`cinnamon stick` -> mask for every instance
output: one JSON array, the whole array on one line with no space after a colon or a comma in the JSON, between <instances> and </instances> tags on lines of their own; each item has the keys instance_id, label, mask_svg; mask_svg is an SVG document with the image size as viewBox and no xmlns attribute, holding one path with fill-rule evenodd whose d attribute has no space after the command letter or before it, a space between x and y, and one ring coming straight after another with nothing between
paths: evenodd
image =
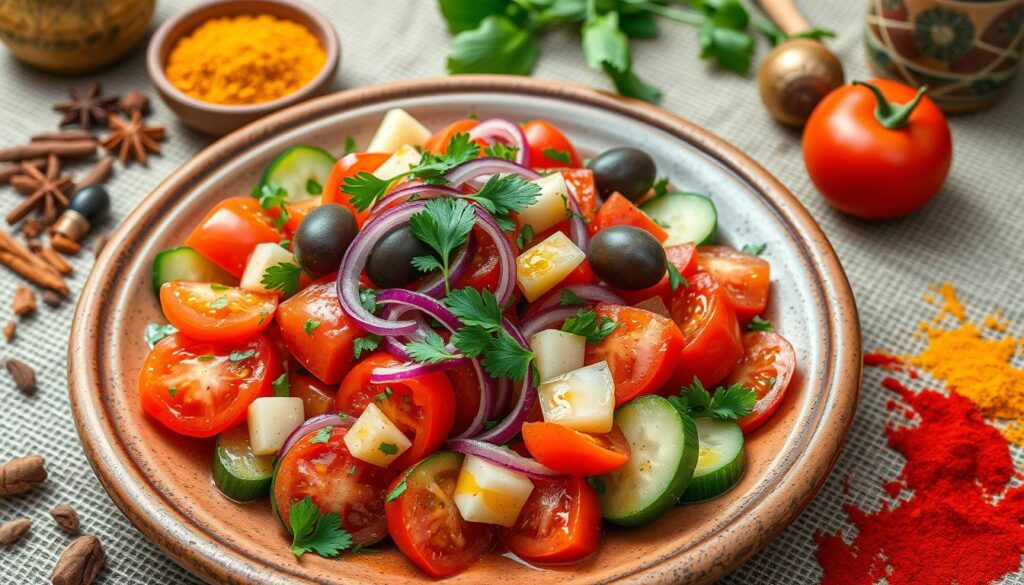
<instances>
[{"instance_id":1,"label":"cinnamon stick","mask_svg":"<svg viewBox=\"0 0 1024 585\"><path fill-rule=\"evenodd\" d=\"M69 293L68 287L62 276L55 269L40 258L28 250L6 232L0 229L0 263L33 283L65 295Z\"/></svg>"},{"instance_id":2,"label":"cinnamon stick","mask_svg":"<svg viewBox=\"0 0 1024 585\"><path fill-rule=\"evenodd\" d=\"M43 260L58 272L63 275L69 274L73 271L73 267L52 247L48 246L44 246L40 250L38 254Z\"/></svg>"},{"instance_id":3,"label":"cinnamon stick","mask_svg":"<svg viewBox=\"0 0 1024 585\"><path fill-rule=\"evenodd\" d=\"M77 242L57 233L51 235L50 241L52 246L58 251L64 254L74 255L78 254L81 249L81 245Z\"/></svg>"},{"instance_id":4,"label":"cinnamon stick","mask_svg":"<svg viewBox=\"0 0 1024 585\"><path fill-rule=\"evenodd\" d=\"M87 130L79 130L66 130L62 131L41 133L31 137L30 142L61 141L70 141L95 140L94 134Z\"/></svg>"},{"instance_id":5,"label":"cinnamon stick","mask_svg":"<svg viewBox=\"0 0 1024 585\"><path fill-rule=\"evenodd\" d=\"M52 141L35 142L15 147L0 148L0 161L16 161L26 159L31 159L52 154L61 157L82 157L94 155L98 146L98 142L94 140Z\"/></svg>"},{"instance_id":6,"label":"cinnamon stick","mask_svg":"<svg viewBox=\"0 0 1024 585\"><path fill-rule=\"evenodd\" d=\"M98 185L104 183L109 177L113 168L114 159L110 156L105 156L100 159L98 163L83 176L81 180L76 183L76 189L89 185Z\"/></svg>"},{"instance_id":7,"label":"cinnamon stick","mask_svg":"<svg viewBox=\"0 0 1024 585\"><path fill-rule=\"evenodd\" d=\"M21 174L23 170L22 164L27 164L41 170L46 165L47 159L42 157L23 161L20 163L12 163L0 167L0 186L7 183L14 177Z\"/></svg>"}]
</instances>

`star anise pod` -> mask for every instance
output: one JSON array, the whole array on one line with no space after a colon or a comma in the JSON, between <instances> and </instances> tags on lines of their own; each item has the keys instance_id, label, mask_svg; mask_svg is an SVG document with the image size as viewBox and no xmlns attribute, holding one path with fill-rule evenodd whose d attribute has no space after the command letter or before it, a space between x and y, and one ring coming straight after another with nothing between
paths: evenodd
<instances>
[{"instance_id":1,"label":"star anise pod","mask_svg":"<svg viewBox=\"0 0 1024 585\"><path fill-rule=\"evenodd\" d=\"M158 142L164 140L166 135L165 128L161 126L149 126L142 123L140 112L136 111L132 113L130 121L115 114L110 117L110 124L112 131L100 143L110 152L117 152L118 157L122 164L126 165L132 160L140 161L145 166L148 162L148 152L160 154Z\"/></svg>"},{"instance_id":2,"label":"star anise pod","mask_svg":"<svg viewBox=\"0 0 1024 585\"><path fill-rule=\"evenodd\" d=\"M144 115L149 112L149 98L139 90L133 89L124 94L121 98L119 104L119 108L125 115L130 115L137 111Z\"/></svg>"},{"instance_id":3,"label":"star anise pod","mask_svg":"<svg viewBox=\"0 0 1024 585\"><path fill-rule=\"evenodd\" d=\"M45 226L55 222L58 215L68 204L68 198L74 187L71 175L60 175L60 162L57 156L50 154L44 172L29 164L22 163L22 174L11 178L11 184L20 192L28 197L8 213L5 220L12 226L34 209L41 209Z\"/></svg>"},{"instance_id":4,"label":"star anise pod","mask_svg":"<svg viewBox=\"0 0 1024 585\"><path fill-rule=\"evenodd\" d=\"M110 114L118 108L119 97L115 95L101 96L101 86L99 81L94 81L84 93L76 88L69 88L70 101L60 102L54 105L54 109L65 114L60 123L60 128L77 123L82 129L89 130L94 122L106 126Z\"/></svg>"}]
</instances>

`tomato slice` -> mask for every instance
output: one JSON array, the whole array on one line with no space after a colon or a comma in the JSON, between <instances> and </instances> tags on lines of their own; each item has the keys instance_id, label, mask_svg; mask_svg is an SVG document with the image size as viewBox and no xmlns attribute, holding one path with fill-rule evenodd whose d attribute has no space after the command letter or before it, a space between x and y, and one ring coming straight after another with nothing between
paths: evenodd
<instances>
[{"instance_id":1,"label":"tomato slice","mask_svg":"<svg viewBox=\"0 0 1024 585\"><path fill-rule=\"evenodd\" d=\"M664 389L669 394L674 394L683 386L691 384L696 376L709 389L724 379L733 369L743 355L743 348L738 320L723 287L709 273L699 272L690 279L688 288L681 288L675 292L669 305L670 313L682 332L686 343L675 361L678 365L669 386Z\"/></svg>"},{"instance_id":2,"label":"tomato slice","mask_svg":"<svg viewBox=\"0 0 1024 585\"><path fill-rule=\"evenodd\" d=\"M476 250L470 265L466 272L452 288L460 288L471 287L480 291L487 290L492 293L496 291L500 278L500 270L497 246L494 242L481 228L474 226L470 236L474 239Z\"/></svg>"},{"instance_id":3,"label":"tomato slice","mask_svg":"<svg viewBox=\"0 0 1024 585\"><path fill-rule=\"evenodd\" d=\"M325 182L321 198L323 204L332 203L338 203L348 208L355 216L358 226L361 226L369 214L369 210L361 212L356 210L350 201L349 195L343 191L343 183L346 178L355 176L362 172L372 173L392 155L386 153L349 153L336 162Z\"/></svg>"},{"instance_id":4,"label":"tomato slice","mask_svg":"<svg viewBox=\"0 0 1024 585\"><path fill-rule=\"evenodd\" d=\"M258 397L271 395L271 383L281 372L280 356L271 342L261 335L242 342L219 344L195 340L178 333L164 338L153 347L147 356L139 376L140 403L144 411L174 432L193 437L211 437L235 426L245 419L249 405Z\"/></svg>"},{"instance_id":5,"label":"tomato slice","mask_svg":"<svg viewBox=\"0 0 1024 585\"><path fill-rule=\"evenodd\" d=\"M698 270L697 255L697 248L693 242L665 247L666 257L683 277L688 278ZM636 304L656 296L660 297L668 305L672 296L671 282L667 273L658 284L648 288L637 290L612 289L630 304Z\"/></svg>"},{"instance_id":6,"label":"tomato slice","mask_svg":"<svg viewBox=\"0 0 1024 585\"><path fill-rule=\"evenodd\" d=\"M751 412L737 421L744 433L750 432L761 426L778 407L790 383L795 368L796 358L792 345L779 334L772 332L750 332L743 335L744 355L737 367L726 380L727 385L738 383L755 391L758 397Z\"/></svg>"},{"instance_id":7,"label":"tomato slice","mask_svg":"<svg viewBox=\"0 0 1024 585\"><path fill-rule=\"evenodd\" d=\"M264 243L279 243L283 238L281 232L274 227L270 218L260 206L257 200L251 197L231 197L220 202L213 207L186 238L185 245L193 248L205 257L238 278L243 274L247 260L257 244Z\"/></svg>"},{"instance_id":8,"label":"tomato slice","mask_svg":"<svg viewBox=\"0 0 1024 585\"><path fill-rule=\"evenodd\" d=\"M589 233L593 235L602 230L611 226L622 225L632 226L646 231L656 238L659 242L664 242L668 237L668 233L628 199L617 192L611 195L599 209L594 220L588 224Z\"/></svg>"},{"instance_id":9,"label":"tomato slice","mask_svg":"<svg viewBox=\"0 0 1024 585\"><path fill-rule=\"evenodd\" d=\"M684 338L676 324L671 320L646 310L601 302L594 307L599 320L607 317L618 324L617 328L598 344L587 344L584 363L588 365L603 361L608 363L615 385L616 407L640 395L654 393L662 387L674 371L679 353L683 349Z\"/></svg>"},{"instance_id":10,"label":"tomato slice","mask_svg":"<svg viewBox=\"0 0 1024 585\"><path fill-rule=\"evenodd\" d=\"M601 434L591 434L580 432L552 422L526 422L522 428L523 440L528 451L539 462L557 472L577 476L590 476L603 474L615 470L628 462L630 458L630 449L628 443L620 429L615 425L609 433Z\"/></svg>"},{"instance_id":11,"label":"tomato slice","mask_svg":"<svg viewBox=\"0 0 1024 585\"><path fill-rule=\"evenodd\" d=\"M172 281L162 284L160 291L160 300L163 313L169 322L188 336L198 340L220 342L227 342L248 338L260 332L273 322L273 315L277 307L277 295L272 293L261 293L223 285L180 281Z\"/></svg>"},{"instance_id":12,"label":"tomato slice","mask_svg":"<svg viewBox=\"0 0 1024 585\"><path fill-rule=\"evenodd\" d=\"M413 445L390 465L396 469L403 469L440 448L448 437L453 425L455 410L455 395L450 381L443 372L436 372L385 384L370 384L371 373L375 368L395 366L403 363L386 352L376 352L366 357L346 375L335 397L335 408L356 417L360 415L369 403L374 403L411 441Z\"/></svg>"},{"instance_id":13,"label":"tomato slice","mask_svg":"<svg viewBox=\"0 0 1024 585\"><path fill-rule=\"evenodd\" d=\"M579 560L596 551L600 540L601 519L599 497L582 476L562 479L533 479L534 488L513 527L501 529L499 534L502 542L509 550L525 560L538 563L565 563Z\"/></svg>"},{"instance_id":14,"label":"tomato slice","mask_svg":"<svg viewBox=\"0 0 1024 585\"><path fill-rule=\"evenodd\" d=\"M475 418L480 405L481 395L479 380L472 365L468 364L443 371L453 386L455 405L454 420L450 436L457 436L469 428Z\"/></svg>"},{"instance_id":15,"label":"tomato slice","mask_svg":"<svg viewBox=\"0 0 1024 585\"><path fill-rule=\"evenodd\" d=\"M388 534L384 512L384 502L388 485L395 475L394 471L367 463L353 457L343 439L351 425L338 424L333 426L328 441L312 441L318 437L317 432L311 432L293 445L281 458L276 469L271 494L274 507L285 528L290 531L289 514L292 505L308 496L323 514L337 512L342 520L342 528L350 533L355 544L371 545L385 538Z\"/></svg>"},{"instance_id":16,"label":"tomato slice","mask_svg":"<svg viewBox=\"0 0 1024 585\"><path fill-rule=\"evenodd\" d=\"M362 337L366 334L342 309L336 293L335 276L329 276L318 280L295 295L281 303L277 312L277 320L285 346L300 364L324 383L333 384L340 382L355 361L353 349L355 339Z\"/></svg>"},{"instance_id":17,"label":"tomato slice","mask_svg":"<svg viewBox=\"0 0 1024 585\"><path fill-rule=\"evenodd\" d=\"M591 221L595 216L600 206L593 170L585 168L566 168L561 171L566 182L574 188L577 202L580 208L580 212L586 221Z\"/></svg>"},{"instance_id":18,"label":"tomato slice","mask_svg":"<svg viewBox=\"0 0 1024 585\"><path fill-rule=\"evenodd\" d=\"M479 119L466 119L458 120L441 129L434 133L424 146L424 150L437 154L441 154L445 153L452 137L459 133L467 134L473 128L479 124ZM482 151L487 145L486 141L476 140L476 142Z\"/></svg>"},{"instance_id":19,"label":"tomato slice","mask_svg":"<svg viewBox=\"0 0 1024 585\"><path fill-rule=\"evenodd\" d=\"M710 273L725 289L731 304L741 322L747 322L764 311L767 305L770 287L770 264L760 257L742 252L726 246L699 246L697 256L700 269Z\"/></svg>"},{"instance_id":20,"label":"tomato slice","mask_svg":"<svg viewBox=\"0 0 1024 585\"><path fill-rule=\"evenodd\" d=\"M468 522L462 518L455 504L453 497L463 458L459 453L439 452L422 461L402 476L396 478L390 489L389 494L404 480L406 487L399 497L385 504L385 510L388 530L397 547L414 563L430 576L440 578L454 575L473 565L493 544L495 532L494 525Z\"/></svg>"},{"instance_id":21,"label":"tomato slice","mask_svg":"<svg viewBox=\"0 0 1024 585\"><path fill-rule=\"evenodd\" d=\"M559 129L549 122L542 120L533 120L523 125L523 130L529 146L530 158L530 166L537 169L542 169L564 167L581 167L581 162L572 144Z\"/></svg>"}]
</instances>

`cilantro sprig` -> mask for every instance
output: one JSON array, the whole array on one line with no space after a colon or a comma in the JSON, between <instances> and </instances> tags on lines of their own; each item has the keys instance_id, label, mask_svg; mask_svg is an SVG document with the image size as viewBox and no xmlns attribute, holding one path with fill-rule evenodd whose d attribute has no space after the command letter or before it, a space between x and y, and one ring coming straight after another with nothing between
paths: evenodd
<instances>
[{"instance_id":1,"label":"cilantro sprig","mask_svg":"<svg viewBox=\"0 0 1024 585\"><path fill-rule=\"evenodd\" d=\"M278 209L278 215L274 221L275 226L279 228L283 226L289 219L289 214L285 204L288 202L288 193L286 189L275 184L256 185L253 190L253 196L257 198L258 202L263 209L269 211L274 209Z\"/></svg>"},{"instance_id":2,"label":"cilantro sprig","mask_svg":"<svg viewBox=\"0 0 1024 585\"><path fill-rule=\"evenodd\" d=\"M289 297L297 292L299 288L302 271L296 263L284 262L267 267L261 279L261 283L269 290L276 290L281 292L285 297Z\"/></svg>"},{"instance_id":3,"label":"cilantro sprig","mask_svg":"<svg viewBox=\"0 0 1024 585\"><path fill-rule=\"evenodd\" d=\"M509 215L513 212L518 213L535 203L541 192L540 186L515 175L492 175L480 190L475 193L466 196L466 198L476 202L493 216L496 222L502 229L507 231L515 229L516 225Z\"/></svg>"},{"instance_id":4,"label":"cilantro sprig","mask_svg":"<svg viewBox=\"0 0 1024 585\"><path fill-rule=\"evenodd\" d=\"M408 222L413 235L436 252L438 257L432 256L418 256L412 259L413 266L423 272L441 271L444 280L446 291L450 290L449 276L450 272L450 260L452 252L465 243L477 217L472 207L466 200L459 198L440 198L427 201L422 210L412 215Z\"/></svg>"},{"instance_id":5,"label":"cilantro sprig","mask_svg":"<svg viewBox=\"0 0 1024 585\"><path fill-rule=\"evenodd\" d=\"M588 343L595 344L601 341L613 332L618 327L618 323L606 316L601 317L599 322L596 312L592 310L586 309L584 310L579 310L576 315L565 320L561 329L564 332L575 334L585 338Z\"/></svg>"},{"instance_id":6,"label":"cilantro sprig","mask_svg":"<svg viewBox=\"0 0 1024 585\"><path fill-rule=\"evenodd\" d=\"M302 500L290 507L289 514L289 523L293 536L292 551L295 556L299 557L308 552L313 552L325 558L331 558L348 549L352 546L351 535L341 527L341 519L337 512L322 514L309 495Z\"/></svg>"},{"instance_id":7,"label":"cilantro sprig","mask_svg":"<svg viewBox=\"0 0 1024 585\"><path fill-rule=\"evenodd\" d=\"M718 387L713 393L709 393L695 376L692 384L681 389L679 395L667 398L678 410L694 418L703 417L709 417L721 420L735 420L750 413L758 395L752 390L739 384L733 384L727 387Z\"/></svg>"}]
</instances>

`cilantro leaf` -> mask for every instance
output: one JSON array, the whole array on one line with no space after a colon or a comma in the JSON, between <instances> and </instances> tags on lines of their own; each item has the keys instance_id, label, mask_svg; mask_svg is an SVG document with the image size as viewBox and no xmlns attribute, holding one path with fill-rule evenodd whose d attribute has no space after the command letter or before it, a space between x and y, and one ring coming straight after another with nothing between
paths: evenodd
<instances>
[{"instance_id":1,"label":"cilantro leaf","mask_svg":"<svg viewBox=\"0 0 1024 585\"><path fill-rule=\"evenodd\" d=\"M289 513L289 524L293 534L292 551L295 556L299 557L308 552L313 552L325 558L331 558L352 546L351 535L341 528L341 520L338 513L321 514L319 509L312 501L311 496L306 496L303 500L291 506Z\"/></svg>"},{"instance_id":2,"label":"cilantro leaf","mask_svg":"<svg viewBox=\"0 0 1024 585\"><path fill-rule=\"evenodd\" d=\"M669 178L661 178L656 181L652 187L655 196L660 196L668 193Z\"/></svg>"},{"instance_id":3,"label":"cilantro leaf","mask_svg":"<svg viewBox=\"0 0 1024 585\"><path fill-rule=\"evenodd\" d=\"M286 206L289 194L286 189L275 184L265 184L258 187L254 192L261 207L266 210L278 209L278 215L274 222L275 226L279 228L283 226L289 219L289 215Z\"/></svg>"},{"instance_id":4,"label":"cilantro leaf","mask_svg":"<svg viewBox=\"0 0 1024 585\"><path fill-rule=\"evenodd\" d=\"M363 171L352 177L347 177L343 182L343 192L349 195L349 201L356 210L365 212L391 185L395 179L382 179L371 173Z\"/></svg>"},{"instance_id":5,"label":"cilantro leaf","mask_svg":"<svg viewBox=\"0 0 1024 585\"><path fill-rule=\"evenodd\" d=\"M667 270L671 289L674 293L681 285L684 289L689 286L688 280L680 274L678 270L672 262L667 262Z\"/></svg>"},{"instance_id":6,"label":"cilantro leaf","mask_svg":"<svg viewBox=\"0 0 1024 585\"><path fill-rule=\"evenodd\" d=\"M502 312L493 293L487 290L481 291L471 287L452 290L442 302L464 325L480 327L488 331L497 331L502 329Z\"/></svg>"},{"instance_id":7,"label":"cilantro leaf","mask_svg":"<svg viewBox=\"0 0 1024 585\"><path fill-rule=\"evenodd\" d=\"M287 373L283 373L271 383L274 391L274 395L278 397L286 397L290 395L290 382Z\"/></svg>"},{"instance_id":8,"label":"cilantro leaf","mask_svg":"<svg viewBox=\"0 0 1024 585\"><path fill-rule=\"evenodd\" d=\"M409 356L413 361L434 364L438 363L444 360L453 358L457 356L449 352L446 347L444 341L436 332L430 331L423 341L417 341L411 342L406 345L406 350Z\"/></svg>"},{"instance_id":9,"label":"cilantro leaf","mask_svg":"<svg viewBox=\"0 0 1024 585\"><path fill-rule=\"evenodd\" d=\"M378 448L383 454L388 455L394 455L398 453L398 449L396 444L391 443L381 442Z\"/></svg>"},{"instance_id":10,"label":"cilantro leaf","mask_svg":"<svg viewBox=\"0 0 1024 585\"><path fill-rule=\"evenodd\" d=\"M613 81L617 92L624 96L630 97L654 104L660 103L662 93L660 89L653 85L643 80L631 69L624 72L617 71L605 63L604 69L606 74Z\"/></svg>"},{"instance_id":11,"label":"cilantro leaf","mask_svg":"<svg viewBox=\"0 0 1024 585\"><path fill-rule=\"evenodd\" d=\"M511 161L515 161L517 155L520 147L508 145L500 142L496 142L485 147L484 154L489 157L499 158Z\"/></svg>"},{"instance_id":12,"label":"cilantro leaf","mask_svg":"<svg viewBox=\"0 0 1024 585\"><path fill-rule=\"evenodd\" d=\"M532 241L535 235L533 228L529 223L522 226L522 227L516 237L516 245L520 250L524 250Z\"/></svg>"},{"instance_id":13,"label":"cilantro leaf","mask_svg":"<svg viewBox=\"0 0 1024 585\"><path fill-rule=\"evenodd\" d=\"M504 376L514 380L522 379L529 373L530 364L536 356L528 349L523 347L503 329L483 353L483 366L491 376L496 378Z\"/></svg>"},{"instance_id":14,"label":"cilantro leaf","mask_svg":"<svg viewBox=\"0 0 1024 585\"><path fill-rule=\"evenodd\" d=\"M256 355L256 350L251 349L243 351L239 350L235 350L230 353L228 359L232 362L240 362L253 357Z\"/></svg>"},{"instance_id":15,"label":"cilantro leaf","mask_svg":"<svg viewBox=\"0 0 1024 585\"><path fill-rule=\"evenodd\" d=\"M619 14L613 11L600 15L596 14L588 17L582 28L582 47L587 64L592 68L599 69L605 65L620 73L629 69L631 65L631 58L628 38L619 28Z\"/></svg>"},{"instance_id":16,"label":"cilantro leaf","mask_svg":"<svg viewBox=\"0 0 1024 585\"><path fill-rule=\"evenodd\" d=\"M718 387L713 393L709 393L703 386L696 376L692 384L681 389L679 396L673 396L668 399L678 410L694 418L703 416L715 418L722 420L735 420L749 413L757 399L757 395L754 391L739 384L734 384L727 387Z\"/></svg>"},{"instance_id":17,"label":"cilantro leaf","mask_svg":"<svg viewBox=\"0 0 1024 585\"><path fill-rule=\"evenodd\" d=\"M771 332L775 330L771 322L757 315L755 315L747 327L749 331Z\"/></svg>"},{"instance_id":18,"label":"cilantro leaf","mask_svg":"<svg viewBox=\"0 0 1024 585\"><path fill-rule=\"evenodd\" d=\"M381 340L381 336L374 334L369 334L366 336L355 339L353 343L353 355L357 360L361 357L363 353L373 351L377 349Z\"/></svg>"},{"instance_id":19,"label":"cilantro leaf","mask_svg":"<svg viewBox=\"0 0 1024 585\"><path fill-rule=\"evenodd\" d=\"M714 61L720 66L728 70L742 74L747 72L750 68L753 51L753 39L747 33L729 28L705 24L699 30L699 40L701 48L700 58Z\"/></svg>"},{"instance_id":20,"label":"cilantro leaf","mask_svg":"<svg viewBox=\"0 0 1024 585\"><path fill-rule=\"evenodd\" d=\"M322 443L326 444L330 438L333 431L333 425L327 425L318 430L316 434L313 438L309 440L309 443L312 444Z\"/></svg>"},{"instance_id":21,"label":"cilantro leaf","mask_svg":"<svg viewBox=\"0 0 1024 585\"><path fill-rule=\"evenodd\" d=\"M469 1L463 0L438 0L439 7L451 33L457 33L476 28L486 16L497 15L506 15L510 4L509 0L473 0Z\"/></svg>"},{"instance_id":22,"label":"cilantro leaf","mask_svg":"<svg viewBox=\"0 0 1024 585\"><path fill-rule=\"evenodd\" d=\"M605 315L598 323L597 314L594 310L584 309L586 310L579 310L575 316L565 320L561 329L563 331L584 337L588 343L595 344L600 342L614 331L619 325Z\"/></svg>"},{"instance_id":23,"label":"cilantro leaf","mask_svg":"<svg viewBox=\"0 0 1024 585\"><path fill-rule=\"evenodd\" d=\"M460 32L452 39L452 49L447 62L447 68L450 74L467 73L499 73L517 75L529 75L533 68L539 53L539 48L530 30L520 28L517 24L505 16L492 14L482 19L476 28Z\"/></svg>"},{"instance_id":24,"label":"cilantro leaf","mask_svg":"<svg viewBox=\"0 0 1024 585\"><path fill-rule=\"evenodd\" d=\"M144 336L147 343L151 348L159 341L168 336L178 332L177 328L170 324L149 323L144 330Z\"/></svg>"},{"instance_id":25,"label":"cilantro leaf","mask_svg":"<svg viewBox=\"0 0 1024 585\"><path fill-rule=\"evenodd\" d=\"M424 205L423 210L412 215L409 220L409 225L413 235L426 244L439 255L440 261L434 258L423 256L414 258L413 265L420 270L432 265L441 270L447 291L449 286L449 264L451 255L454 250L466 243L468 235L476 221L476 216L471 204L460 198L441 198L428 200Z\"/></svg>"},{"instance_id":26,"label":"cilantro leaf","mask_svg":"<svg viewBox=\"0 0 1024 585\"><path fill-rule=\"evenodd\" d=\"M761 243L759 244L747 244L742 247L741 250L744 253L756 256L760 256L767 248L767 243Z\"/></svg>"},{"instance_id":27,"label":"cilantro leaf","mask_svg":"<svg viewBox=\"0 0 1024 585\"><path fill-rule=\"evenodd\" d=\"M546 158L560 162L565 165L569 165L571 160L569 153L567 151L550 148L545 148L542 152Z\"/></svg>"},{"instance_id":28,"label":"cilantro leaf","mask_svg":"<svg viewBox=\"0 0 1024 585\"><path fill-rule=\"evenodd\" d=\"M503 229L512 229L516 226L509 214L513 212L518 213L535 203L541 192L540 186L515 175L492 175L481 189L475 193L466 197L476 202L493 215Z\"/></svg>"},{"instance_id":29,"label":"cilantro leaf","mask_svg":"<svg viewBox=\"0 0 1024 585\"><path fill-rule=\"evenodd\" d=\"M452 335L451 342L460 352L468 357L474 358L480 356L490 346L493 341L492 333L483 328L476 326L462 327Z\"/></svg>"},{"instance_id":30,"label":"cilantro leaf","mask_svg":"<svg viewBox=\"0 0 1024 585\"><path fill-rule=\"evenodd\" d=\"M581 297L567 288L560 290L559 299L559 305L565 306L582 305L586 304L586 301Z\"/></svg>"},{"instance_id":31,"label":"cilantro leaf","mask_svg":"<svg viewBox=\"0 0 1024 585\"><path fill-rule=\"evenodd\" d=\"M359 290L359 300L364 309L371 313L375 313L377 309L376 299L377 295L377 291L373 289L361 288Z\"/></svg>"},{"instance_id":32,"label":"cilantro leaf","mask_svg":"<svg viewBox=\"0 0 1024 585\"><path fill-rule=\"evenodd\" d=\"M351 136L346 136L344 143L344 154L347 155L357 150L356 140Z\"/></svg>"},{"instance_id":33,"label":"cilantro leaf","mask_svg":"<svg viewBox=\"0 0 1024 585\"><path fill-rule=\"evenodd\" d=\"M310 319L306 319L303 325L303 329L306 334L311 335L314 330L321 326L321 321Z\"/></svg>"},{"instance_id":34,"label":"cilantro leaf","mask_svg":"<svg viewBox=\"0 0 1024 585\"><path fill-rule=\"evenodd\" d=\"M301 268L297 264L285 262L267 267L261 279L261 283L269 290L276 290L281 292L286 298L298 291L302 272Z\"/></svg>"}]
</instances>

